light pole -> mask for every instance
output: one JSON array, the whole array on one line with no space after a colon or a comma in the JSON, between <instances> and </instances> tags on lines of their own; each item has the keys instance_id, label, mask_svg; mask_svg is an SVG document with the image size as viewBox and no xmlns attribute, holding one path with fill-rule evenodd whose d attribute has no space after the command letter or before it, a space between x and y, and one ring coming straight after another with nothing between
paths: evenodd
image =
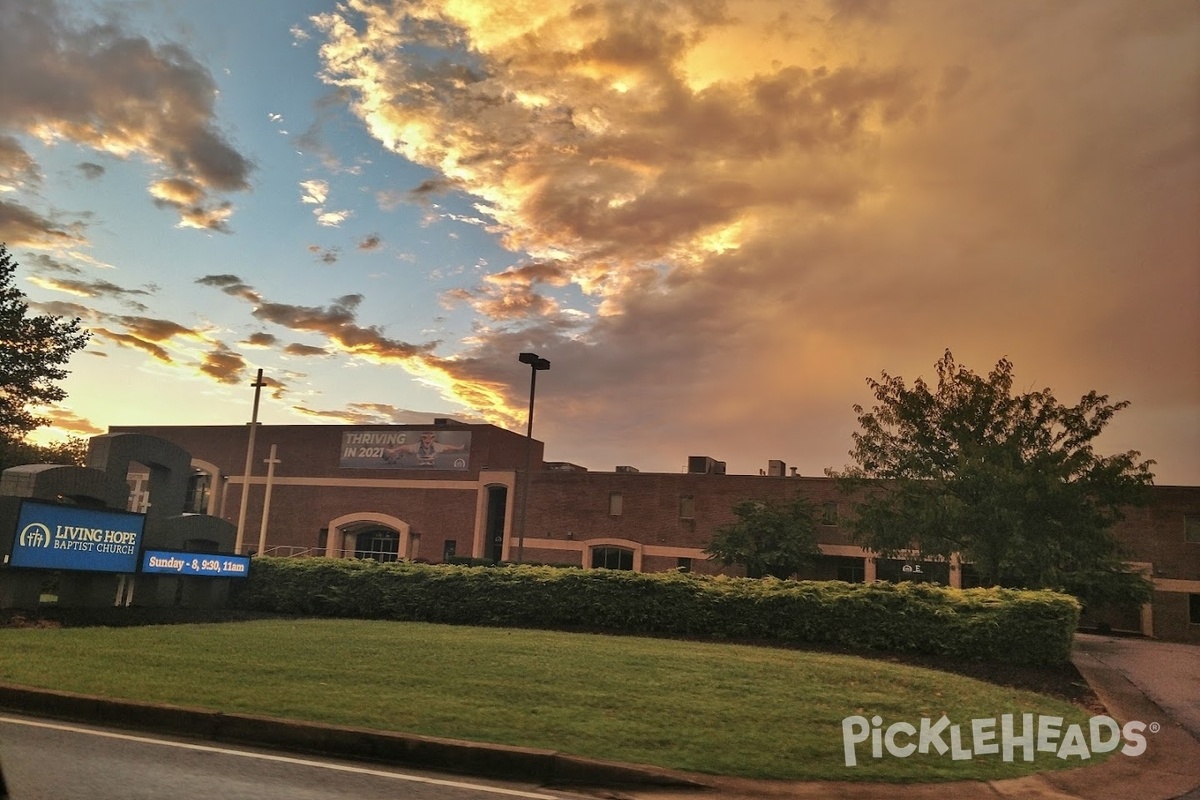
<instances>
[{"instance_id":1,"label":"light pole","mask_svg":"<svg viewBox=\"0 0 1200 800\"><path fill-rule=\"evenodd\" d=\"M519 524L518 538L517 563L523 563L523 549L527 504L530 491L533 419L537 371L550 369L550 362L534 353L527 352L519 354L519 361L531 367L531 380L529 398L529 410L527 420L527 433L524 486L518 524Z\"/></svg>"}]
</instances>

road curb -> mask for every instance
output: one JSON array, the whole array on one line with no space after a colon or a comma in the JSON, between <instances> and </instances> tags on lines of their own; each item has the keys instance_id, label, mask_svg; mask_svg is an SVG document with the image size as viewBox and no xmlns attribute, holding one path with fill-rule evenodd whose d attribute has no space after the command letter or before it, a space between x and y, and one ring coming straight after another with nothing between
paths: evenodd
<instances>
[{"instance_id":1,"label":"road curb","mask_svg":"<svg viewBox=\"0 0 1200 800\"><path fill-rule=\"evenodd\" d=\"M550 750L466 741L215 711L208 709L110 699L67 692L0 684L0 707L8 712L233 744L266 747L294 752L391 764L486 777L534 781L549 785L631 786L702 790L710 787L689 776L666 769L578 757Z\"/></svg>"}]
</instances>

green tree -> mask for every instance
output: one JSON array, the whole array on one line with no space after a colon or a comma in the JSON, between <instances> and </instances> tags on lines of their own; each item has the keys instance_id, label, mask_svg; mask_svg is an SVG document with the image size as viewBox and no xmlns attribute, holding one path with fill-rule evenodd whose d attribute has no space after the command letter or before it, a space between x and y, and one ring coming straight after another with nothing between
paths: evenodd
<instances>
[{"instance_id":1,"label":"green tree","mask_svg":"<svg viewBox=\"0 0 1200 800\"><path fill-rule=\"evenodd\" d=\"M70 320L50 315L30 316L25 296L15 285L14 279L17 266L4 245L0 243L0 453L19 449L26 435L47 422L35 412L36 407L61 401L67 394L57 383L68 375L64 366L74 353L86 346L90 334L83 330L79 319Z\"/></svg>"},{"instance_id":2,"label":"green tree","mask_svg":"<svg viewBox=\"0 0 1200 800\"><path fill-rule=\"evenodd\" d=\"M88 447L88 441L82 437L70 436L66 440L44 445L38 445L26 440L10 440L6 438L0 438L0 471L13 466L28 464L48 464L85 466Z\"/></svg>"},{"instance_id":3,"label":"green tree","mask_svg":"<svg viewBox=\"0 0 1200 800\"><path fill-rule=\"evenodd\" d=\"M1101 457L1092 445L1115 414L1129 405L1091 391L1072 407L1058 402L1049 389L1013 394L1013 364L1003 358L985 378L957 364L949 350L936 365L938 380L934 389L918 378L909 389L902 378L884 373L879 381L867 379L878 403L869 412L856 405L860 430L853 435L855 466L828 475L840 478L845 488L859 492L853 529L859 543L888 557L915 551L926 557L944 557L956 552L975 565L985 585L1067 588L1069 584L1091 597L1145 595L1147 583L1123 575L1117 544L1110 531L1124 507L1144 502L1146 487L1152 483L1151 461L1140 461L1136 451Z\"/></svg>"},{"instance_id":4,"label":"green tree","mask_svg":"<svg viewBox=\"0 0 1200 800\"><path fill-rule=\"evenodd\" d=\"M738 521L719 529L705 551L711 558L725 565L744 565L748 577L758 578L769 576L786 579L811 561L819 553L813 504L800 496L788 502L753 500L743 500L731 508Z\"/></svg>"}]
</instances>

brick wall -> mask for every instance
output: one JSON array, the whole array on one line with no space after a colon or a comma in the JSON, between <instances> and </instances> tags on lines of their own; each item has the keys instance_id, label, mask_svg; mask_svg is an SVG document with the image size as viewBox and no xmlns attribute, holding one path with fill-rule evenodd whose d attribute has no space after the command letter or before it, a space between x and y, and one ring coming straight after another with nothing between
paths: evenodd
<instances>
[{"instance_id":1,"label":"brick wall","mask_svg":"<svg viewBox=\"0 0 1200 800\"><path fill-rule=\"evenodd\" d=\"M281 463L276 466L276 476L299 477L477 480L481 469L524 469L526 437L491 425L475 425L454 425L441 428L414 425L384 426L261 425L256 433L252 475L264 476L271 444L277 445L277 455ZM470 458L467 470L373 469L350 469L340 467L342 435L346 433L379 431L420 433L427 430L468 431L472 433ZM234 426L113 426L110 433L135 432L158 436L185 449L194 457L213 463L226 475L241 476L244 470L249 425ZM540 468L544 447L542 442L534 440L532 455L534 469Z\"/></svg>"},{"instance_id":2,"label":"brick wall","mask_svg":"<svg viewBox=\"0 0 1200 800\"><path fill-rule=\"evenodd\" d=\"M541 471L544 445L534 439L532 455L534 469L525 530L525 560L590 565L591 542L636 542L644 572L676 569L679 557L692 557L692 570L699 573L726 572L700 554L719 528L735 521L731 507L745 499L788 501L799 492L815 503L820 543L831 546L853 545L845 522L855 498L843 494L832 479L822 478L690 474ZM420 539L418 557L440 562L445 541L454 539L458 555L472 554L479 486L490 481L486 471L524 470L526 437L489 425L452 426L446 429L472 431L470 468L462 471L343 469L339 464L343 431L428 430L431 426L264 426L258 430L253 475L261 481L271 444L279 445L268 546L318 547L320 530L333 519L353 513L376 512L402 519ZM1195 642L1200 626L1189 622L1188 594L1200 594L1200 542L1186 542L1184 516L1200 514L1200 487L1153 486L1148 507L1128 509L1114 531L1127 560L1147 565L1160 585L1154 602L1154 633L1164 638ZM112 432L141 432L163 437L236 478L244 470L247 425L196 427L113 427ZM252 485L244 539L250 546L257 544L263 496L262 483ZM240 482L230 481L220 515L236 524L241 495ZM811 569L812 577L831 577L837 566L830 560ZM336 481L341 485L313 486L288 485L288 479ZM361 485L366 482L417 481L429 486ZM610 514L612 495L620 495L621 514ZM681 516L681 501L690 497L690 517ZM820 524L828 507L836 510L830 524ZM510 508L520 501L519 491L509 496ZM510 557L515 557L515 539L511 541Z\"/></svg>"},{"instance_id":3,"label":"brick wall","mask_svg":"<svg viewBox=\"0 0 1200 800\"><path fill-rule=\"evenodd\" d=\"M1115 526L1114 531L1129 561L1153 563L1156 577L1196 581L1200 581L1200 542L1190 543L1185 540L1185 515L1200 515L1200 487L1158 486L1150 491L1151 503L1145 507L1125 509L1125 518Z\"/></svg>"},{"instance_id":4,"label":"brick wall","mask_svg":"<svg viewBox=\"0 0 1200 800\"><path fill-rule=\"evenodd\" d=\"M527 518L526 536L565 539L570 533L576 541L609 538L627 539L645 544L703 549L720 527L737 521L731 507L745 499L788 500L800 492L814 502L820 520L825 503L836 503L843 522L852 499L841 493L832 479L692 474L543 472L534 475ZM817 524L821 543L850 544L849 531L841 524ZM692 497L692 519L680 517L682 497ZM615 493L621 494L621 515L610 515L610 498Z\"/></svg>"},{"instance_id":5,"label":"brick wall","mask_svg":"<svg viewBox=\"0 0 1200 800\"><path fill-rule=\"evenodd\" d=\"M1189 621L1189 593L1156 591L1153 602L1153 618L1154 636L1160 639L1200 644L1200 625ZM1200 589L1196 593L1200 594Z\"/></svg>"}]
</instances>

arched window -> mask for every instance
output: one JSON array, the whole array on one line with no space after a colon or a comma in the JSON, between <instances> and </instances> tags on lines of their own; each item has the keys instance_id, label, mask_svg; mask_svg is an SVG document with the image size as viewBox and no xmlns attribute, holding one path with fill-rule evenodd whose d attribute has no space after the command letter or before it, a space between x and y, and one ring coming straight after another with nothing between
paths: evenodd
<instances>
[{"instance_id":1,"label":"arched window","mask_svg":"<svg viewBox=\"0 0 1200 800\"><path fill-rule=\"evenodd\" d=\"M592 548L592 561L591 565L593 569L600 568L623 570L633 570L634 554L631 549L613 546L601 546Z\"/></svg>"},{"instance_id":2,"label":"arched window","mask_svg":"<svg viewBox=\"0 0 1200 800\"><path fill-rule=\"evenodd\" d=\"M356 538L355 557L361 559L372 559L382 562L393 562L398 560L399 534L395 531L379 528L374 528L359 533Z\"/></svg>"}]
</instances>

